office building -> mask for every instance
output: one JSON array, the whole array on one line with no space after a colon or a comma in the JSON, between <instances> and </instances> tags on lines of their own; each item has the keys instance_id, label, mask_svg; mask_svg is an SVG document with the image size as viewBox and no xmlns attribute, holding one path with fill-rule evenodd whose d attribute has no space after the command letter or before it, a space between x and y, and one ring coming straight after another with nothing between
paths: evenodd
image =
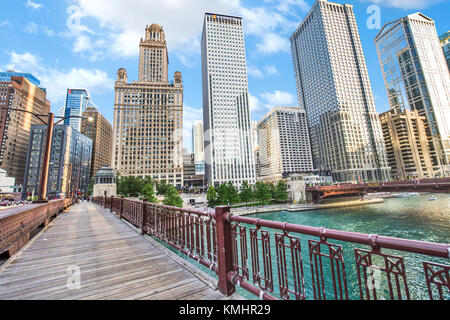
<instances>
[{"instance_id":1,"label":"office building","mask_svg":"<svg viewBox=\"0 0 450 320\"><path fill-rule=\"evenodd\" d=\"M64 117L76 116L81 117L83 113L88 107L92 108L95 107L86 89L67 89L66 100L64 108ZM68 125L79 132L81 131L81 118L72 117L64 120L64 124ZM58 109L58 113L60 113L62 109Z\"/></svg>"},{"instance_id":2,"label":"office building","mask_svg":"<svg viewBox=\"0 0 450 320\"><path fill-rule=\"evenodd\" d=\"M298 108L288 107L278 107L271 110L257 125L258 131L258 140L260 168L261 175L257 179L269 182L275 182L293 173L298 173L309 172L313 170L313 165L311 153L307 123L305 111Z\"/></svg>"},{"instance_id":3,"label":"office building","mask_svg":"<svg viewBox=\"0 0 450 320\"><path fill-rule=\"evenodd\" d=\"M447 64L447 65L450 73L450 31L445 32L447 33L442 34L439 38L444 54Z\"/></svg>"},{"instance_id":4,"label":"office building","mask_svg":"<svg viewBox=\"0 0 450 320\"><path fill-rule=\"evenodd\" d=\"M81 133L92 140L93 144L91 166L91 177L94 177L95 173L104 166L111 166L112 150L112 125L99 111L96 107L91 106L84 111L82 115L84 118L81 122Z\"/></svg>"},{"instance_id":5,"label":"office building","mask_svg":"<svg viewBox=\"0 0 450 320\"><path fill-rule=\"evenodd\" d=\"M204 134L203 130L204 130L202 121L197 121L193 123L192 134L192 138L193 150L195 165L195 174L200 175L205 175L204 148Z\"/></svg>"},{"instance_id":6,"label":"office building","mask_svg":"<svg viewBox=\"0 0 450 320\"><path fill-rule=\"evenodd\" d=\"M92 147L92 140L71 127L67 125L62 124L54 126L53 132L49 170L47 194L49 199L73 196L86 197L90 181L90 171ZM23 197L38 195L42 167L43 155L46 141L47 129L47 125L31 125L28 152L26 163L25 180L23 191Z\"/></svg>"},{"instance_id":7,"label":"office building","mask_svg":"<svg viewBox=\"0 0 450 320\"><path fill-rule=\"evenodd\" d=\"M387 164L382 132L375 105L371 86L352 5L334 3L323 0L318 0L290 38L299 103L299 107L306 110L310 135L312 154L315 169L331 171L336 181L382 181L390 178L390 170Z\"/></svg>"},{"instance_id":8,"label":"office building","mask_svg":"<svg viewBox=\"0 0 450 320\"><path fill-rule=\"evenodd\" d=\"M418 12L385 24L375 38L375 42L391 108L397 108L413 110L417 110L420 116L426 116L425 130L427 134L435 177L450 176L450 79L449 72L441 45L432 19Z\"/></svg>"},{"instance_id":9,"label":"office building","mask_svg":"<svg viewBox=\"0 0 450 320\"><path fill-rule=\"evenodd\" d=\"M204 173L197 173L196 168L197 170L197 165L195 161L195 153L189 153L186 148L183 148L183 174L184 188L188 190L197 187L203 187L205 184L205 178Z\"/></svg>"},{"instance_id":10,"label":"office building","mask_svg":"<svg viewBox=\"0 0 450 320\"><path fill-rule=\"evenodd\" d=\"M203 118L204 127L206 178L209 184L217 186L223 183L232 182L238 189L244 180L253 185L256 181L255 165L251 135L246 60L242 18L216 14L206 13L204 17L203 31L201 44L202 58Z\"/></svg>"},{"instance_id":11,"label":"office building","mask_svg":"<svg viewBox=\"0 0 450 320\"><path fill-rule=\"evenodd\" d=\"M22 112L11 110L0 109L0 137L1 141L0 154L0 168L5 170L10 177L14 177L16 185L20 188L24 182L25 167L27 158L27 154L31 125L43 123L37 117L33 116L30 112L47 115L50 111L50 103L47 99L45 89L40 86L40 81L30 74L10 72L0 72L0 108L11 108L24 110L28 112ZM42 120L47 122L47 117L43 116Z\"/></svg>"},{"instance_id":12,"label":"office building","mask_svg":"<svg viewBox=\"0 0 450 320\"><path fill-rule=\"evenodd\" d=\"M395 108L380 114L380 117L386 149L388 164L391 168L391 172L393 179L402 180L413 178L418 178L420 179L433 177L433 170L425 128L425 116L420 116L417 110L412 111Z\"/></svg>"},{"instance_id":13,"label":"office building","mask_svg":"<svg viewBox=\"0 0 450 320\"><path fill-rule=\"evenodd\" d=\"M166 40L163 28L155 23L145 29L145 38L140 40L139 75L138 81L127 83L127 73L124 68L120 68L117 73L117 80L115 86L115 96L113 130L113 149L112 166L114 170L122 176L150 177L159 181L163 180L179 188L183 186L182 122L183 114L183 92L182 77L180 72L175 72L173 82L168 82L168 57Z\"/></svg>"}]
</instances>

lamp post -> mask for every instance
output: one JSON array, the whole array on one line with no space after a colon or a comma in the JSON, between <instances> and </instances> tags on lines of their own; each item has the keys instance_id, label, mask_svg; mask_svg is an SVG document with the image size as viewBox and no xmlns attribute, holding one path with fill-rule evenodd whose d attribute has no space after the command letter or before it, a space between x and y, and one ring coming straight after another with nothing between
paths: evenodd
<instances>
[{"instance_id":1,"label":"lamp post","mask_svg":"<svg viewBox=\"0 0 450 320\"><path fill-rule=\"evenodd\" d=\"M41 203L48 202L47 197L48 176L49 168L49 164L51 152L51 148L53 131L54 126L69 118L74 118L87 119L88 121L92 121L92 117L86 117L73 115L65 117L55 117L61 119L54 123L54 114L50 112L47 114L39 114L26 110L14 108L10 108L2 107L1 109L9 110L27 113L31 114L36 117L44 124L47 126L47 131L45 148L44 150L42 167L40 180L38 200L34 203ZM47 121L43 120L42 117L48 117Z\"/></svg>"}]
</instances>

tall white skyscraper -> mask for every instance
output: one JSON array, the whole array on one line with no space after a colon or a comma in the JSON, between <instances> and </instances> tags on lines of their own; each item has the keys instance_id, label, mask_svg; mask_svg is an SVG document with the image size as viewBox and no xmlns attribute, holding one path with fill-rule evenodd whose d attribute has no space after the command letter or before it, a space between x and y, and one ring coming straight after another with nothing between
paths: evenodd
<instances>
[{"instance_id":1,"label":"tall white skyscraper","mask_svg":"<svg viewBox=\"0 0 450 320\"><path fill-rule=\"evenodd\" d=\"M251 184L256 183L255 172L255 166L251 135L246 62L243 27L242 18L217 14L205 13L202 38L202 69L203 103L206 178L209 183L217 186L223 183L231 182L239 188L244 180Z\"/></svg>"},{"instance_id":2,"label":"tall white skyscraper","mask_svg":"<svg viewBox=\"0 0 450 320\"><path fill-rule=\"evenodd\" d=\"M317 0L297 30L290 36L293 61L300 107L306 109L309 128L314 167L320 170L330 170L337 181L357 181L384 180L390 178L390 169L387 165L383 137L360 40L352 5L331 3L324 0Z\"/></svg>"},{"instance_id":3,"label":"tall white skyscraper","mask_svg":"<svg viewBox=\"0 0 450 320\"><path fill-rule=\"evenodd\" d=\"M205 175L204 148L204 130L202 121L197 121L193 123L192 132L192 140L194 157L195 169L195 175Z\"/></svg>"},{"instance_id":4,"label":"tall white skyscraper","mask_svg":"<svg viewBox=\"0 0 450 320\"><path fill-rule=\"evenodd\" d=\"M290 174L312 172L313 168L307 123L306 118L305 111L301 109L292 107L276 107L267 113L262 120L258 122L258 134L260 169L260 176L258 179L271 182L276 182Z\"/></svg>"},{"instance_id":5,"label":"tall white skyscraper","mask_svg":"<svg viewBox=\"0 0 450 320\"><path fill-rule=\"evenodd\" d=\"M434 176L450 176L450 78L444 54L440 44L433 20L422 13L418 12L385 24L376 37L375 41L384 78L391 109L398 108L403 109L408 108L412 111L417 110L420 116L425 116L425 131L427 135Z\"/></svg>"}]
</instances>

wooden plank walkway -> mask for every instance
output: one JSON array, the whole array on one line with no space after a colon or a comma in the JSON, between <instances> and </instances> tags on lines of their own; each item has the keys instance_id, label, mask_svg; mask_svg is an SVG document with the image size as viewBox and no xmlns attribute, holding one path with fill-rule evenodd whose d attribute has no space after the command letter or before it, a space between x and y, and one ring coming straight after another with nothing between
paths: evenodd
<instances>
[{"instance_id":1,"label":"wooden plank walkway","mask_svg":"<svg viewBox=\"0 0 450 320\"><path fill-rule=\"evenodd\" d=\"M0 299L106 299L141 299L170 300L187 299L197 300L240 299L238 295L226 298L203 279L209 279L200 270L191 265L187 269L165 248L151 240L142 237L128 225L106 210L91 203L83 202L73 206L53 222L48 229L38 236L14 258L0 270ZM70 281L68 269L72 266L78 267L81 275L79 289L69 288Z\"/></svg>"}]
</instances>

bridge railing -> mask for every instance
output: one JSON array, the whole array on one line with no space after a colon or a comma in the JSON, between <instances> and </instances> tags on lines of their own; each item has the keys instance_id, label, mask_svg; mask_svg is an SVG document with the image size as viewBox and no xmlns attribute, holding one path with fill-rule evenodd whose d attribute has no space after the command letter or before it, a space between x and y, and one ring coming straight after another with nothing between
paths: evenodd
<instances>
[{"instance_id":1,"label":"bridge railing","mask_svg":"<svg viewBox=\"0 0 450 320\"><path fill-rule=\"evenodd\" d=\"M218 207L213 211L189 210L140 201L112 198L110 202L102 198L93 198L94 202L101 205L109 204L108 208L117 213L147 234L159 239L218 274L218 288L225 295L231 295L238 286L262 299L371 299L450 299L450 268L449 264L450 245L328 229L231 215L228 207Z\"/></svg>"},{"instance_id":2,"label":"bridge railing","mask_svg":"<svg viewBox=\"0 0 450 320\"><path fill-rule=\"evenodd\" d=\"M9 257L19 250L29 239L30 233L41 225L46 226L49 222L51 218L69 206L73 204L73 200L70 198L67 199L55 200L50 201L44 204L37 204L15 207L0 212L0 254L7 253Z\"/></svg>"}]
</instances>

